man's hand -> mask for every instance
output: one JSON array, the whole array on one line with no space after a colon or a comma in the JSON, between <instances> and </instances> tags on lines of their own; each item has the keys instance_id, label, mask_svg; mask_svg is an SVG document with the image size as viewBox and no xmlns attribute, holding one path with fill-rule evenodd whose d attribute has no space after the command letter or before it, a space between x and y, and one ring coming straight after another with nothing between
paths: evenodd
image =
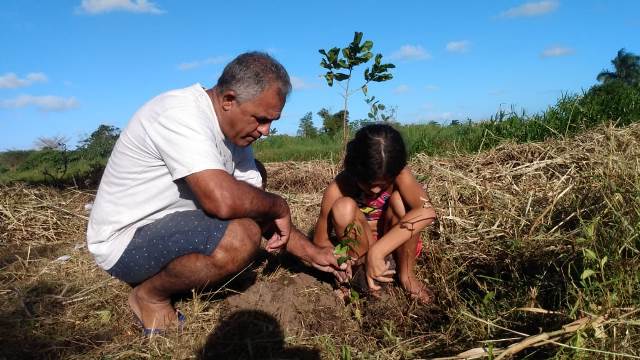
<instances>
[{"instance_id":1,"label":"man's hand","mask_svg":"<svg viewBox=\"0 0 640 360\"><path fill-rule=\"evenodd\" d=\"M333 245L329 247L316 247L315 251L310 252L308 260L314 268L326 272L332 273L339 282L343 283L348 281L352 276L352 272L350 262L346 262L339 266L336 259L340 256L334 254L334 250Z\"/></svg>"},{"instance_id":2,"label":"man's hand","mask_svg":"<svg viewBox=\"0 0 640 360\"><path fill-rule=\"evenodd\" d=\"M389 261L385 261L384 257L378 255L374 252L373 248L367 253L366 272L367 281L370 291L377 291L381 289L374 281L387 282L393 282L393 276L397 271L390 269L391 265Z\"/></svg>"},{"instance_id":3,"label":"man's hand","mask_svg":"<svg viewBox=\"0 0 640 360\"><path fill-rule=\"evenodd\" d=\"M287 215L283 217L273 220L276 228L272 236L268 240L265 248L268 252L273 253L278 251L286 246L291 232L291 220L290 215L287 210Z\"/></svg>"}]
</instances>

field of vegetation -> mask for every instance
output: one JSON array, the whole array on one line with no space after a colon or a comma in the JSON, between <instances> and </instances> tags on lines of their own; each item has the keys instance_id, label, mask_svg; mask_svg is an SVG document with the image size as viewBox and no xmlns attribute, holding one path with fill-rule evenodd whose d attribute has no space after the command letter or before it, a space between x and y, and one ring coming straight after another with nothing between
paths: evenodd
<instances>
[{"instance_id":1,"label":"field of vegetation","mask_svg":"<svg viewBox=\"0 0 640 360\"><path fill-rule=\"evenodd\" d=\"M348 304L339 303L326 280L288 258L261 256L233 282L179 297L176 304L189 319L183 331L145 340L141 336L126 305L128 287L99 270L86 250L84 237L87 215L84 205L92 201L93 191L14 184L0 188L0 267L0 347L3 358L224 358L385 359L450 357L470 350L488 356L516 353L518 358L616 358L640 356L640 162L640 126L636 124L620 129L605 125L572 139L520 145L509 143L479 154L434 157L421 154L412 157L411 167L428 187L440 221L422 236L428 253L419 259L419 276L437 291L437 307L425 307L411 301L397 287L388 287L382 301L366 297ZM270 189L284 195L291 205L296 225L309 232L317 213L322 190L338 168L328 161L268 163Z\"/></svg>"},{"instance_id":2,"label":"field of vegetation","mask_svg":"<svg viewBox=\"0 0 640 360\"><path fill-rule=\"evenodd\" d=\"M81 359L178 358L215 359L409 359L517 358L536 359L615 359L640 358L640 64L630 81L619 73L601 73L602 83L579 95L566 95L540 115L502 111L486 121L447 124L399 125L411 152L410 167L429 192L439 220L421 235L426 252L418 260L418 276L437 292L434 306L419 305L394 285L385 287L380 299L361 294L344 303L335 296L331 281L287 256L261 254L245 270L224 284L178 296L174 303L188 318L183 330L144 339L127 306L128 287L99 269L86 249L85 232L89 211L102 168L120 131L104 124L74 150L53 144L40 150L0 152L0 359L47 358ZM344 114L323 112L324 128L311 130L307 121L302 121L299 136L274 135L255 145L256 156L267 163L268 189L284 196L291 206L294 223L304 231L311 232L324 188L339 169ZM352 130L367 121L352 121Z\"/></svg>"}]
</instances>

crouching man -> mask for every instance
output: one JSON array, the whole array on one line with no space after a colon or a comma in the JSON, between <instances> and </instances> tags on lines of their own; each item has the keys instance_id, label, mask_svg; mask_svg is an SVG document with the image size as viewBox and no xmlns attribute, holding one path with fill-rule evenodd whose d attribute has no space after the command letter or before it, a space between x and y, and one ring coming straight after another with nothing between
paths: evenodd
<instances>
[{"instance_id":1,"label":"crouching man","mask_svg":"<svg viewBox=\"0 0 640 360\"><path fill-rule=\"evenodd\" d=\"M109 159L97 193L87 230L88 247L99 266L115 277L131 285L129 306L143 324L147 334L162 331L183 321L183 316L173 308L169 298L173 294L212 285L243 269L252 259L260 245L263 232L268 228L273 229L265 249L272 252L284 249L320 270L342 275L345 269L339 266L331 249L319 249L292 225L289 206L281 196L261 190L262 178L257 168L250 145L261 136L268 135L272 122L278 120L291 88L289 76L283 66L267 54L253 52L240 55L227 65L214 88L205 89L198 84L164 93L149 101L136 112L120 136Z\"/></svg>"}]
</instances>

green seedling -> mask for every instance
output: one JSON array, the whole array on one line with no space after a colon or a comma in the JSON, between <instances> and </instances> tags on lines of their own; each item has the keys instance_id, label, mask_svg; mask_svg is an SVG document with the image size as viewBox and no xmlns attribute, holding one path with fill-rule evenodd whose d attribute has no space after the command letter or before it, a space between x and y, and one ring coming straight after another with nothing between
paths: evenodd
<instances>
[{"instance_id":1,"label":"green seedling","mask_svg":"<svg viewBox=\"0 0 640 360\"><path fill-rule=\"evenodd\" d=\"M334 254L341 256L336 260L340 266L350 259L349 250L355 251L355 246L359 245L359 238L362 232L359 226L355 223L350 223L345 229L342 240L335 246L334 250Z\"/></svg>"}]
</instances>

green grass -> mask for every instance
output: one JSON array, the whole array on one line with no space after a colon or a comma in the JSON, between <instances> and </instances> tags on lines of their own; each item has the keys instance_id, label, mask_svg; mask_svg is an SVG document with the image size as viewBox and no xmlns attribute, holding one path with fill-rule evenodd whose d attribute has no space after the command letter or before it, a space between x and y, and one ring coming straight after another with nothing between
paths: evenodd
<instances>
[{"instance_id":1,"label":"green grass","mask_svg":"<svg viewBox=\"0 0 640 360\"><path fill-rule=\"evenodd\" d=\"M524 143L571 136L604 123L612 122L618 126L624 126L640 120L640 89L617 82L611 82L604 85L598 85L581 95L563 94L555 104L542 113L528 115L523 111L519 113L514 110L508 111L501 110L489 119L483 121L458 123L445 126L433 123L427 124L399 125L398 129L403 135L410 156L417 153L425 153L429 155L439 155L473 153L492 148L502 143L510 141ZM256 157L265 162L295 160L331 159L340 158L341 138L321 136L316 138L304 138L276 135L256 145L255 149Z\"/></svg>"},{"instance_id":2,"label":"green grass","mask_svg":"<svg viewBox=\"0 0 640 360\"><path fill-rule=\"evenodd\" d=\"M312 138L295 137L286 135L274 135L257 141L253 146L257 158L264 162L297 161L301 161L315 159L340 159L341 143L338 137L331 137L327 135L322 135Z\"/></svg>"}]
</instances>

